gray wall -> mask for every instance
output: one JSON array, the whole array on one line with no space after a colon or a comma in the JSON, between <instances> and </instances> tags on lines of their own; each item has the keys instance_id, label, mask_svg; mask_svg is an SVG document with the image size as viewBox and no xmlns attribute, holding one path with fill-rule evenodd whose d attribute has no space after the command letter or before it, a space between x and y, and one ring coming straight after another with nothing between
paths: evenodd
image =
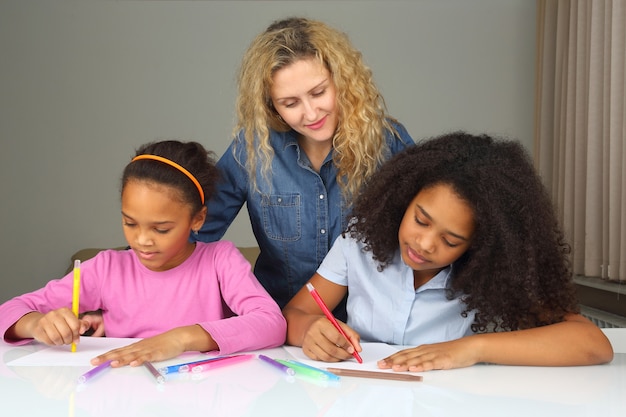
<instances>
[{"instance_id":1,"label":"gray wall","mask_svg":"<svg viewBox=\"0 0 626 417\"><path fill-rule=\"evenodd\" d=\"M71 254L84 247L124 246L119 210L118 177L138 144L167 137L199 141L220 155L229 143L235 94L234 75L241 56L251 39L274 19L295 14L320 19L347 32L372 69L392 115L401 120L416 139L456 129L507 135L532 147L535 31L535 1L523 0L303 1L103 1L1 0L0 13L0 301L37 288L66 271ZM242 246L255 244L243 211L225 237Z\"/></svg>"}]
</instances>

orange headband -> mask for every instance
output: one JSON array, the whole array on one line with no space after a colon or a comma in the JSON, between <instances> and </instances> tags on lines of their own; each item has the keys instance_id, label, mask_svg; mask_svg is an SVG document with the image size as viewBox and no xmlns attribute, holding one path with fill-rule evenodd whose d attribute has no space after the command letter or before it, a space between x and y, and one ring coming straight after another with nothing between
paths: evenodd
<instances>
[{"instance_id":1,"label":"orange headband","mask_svg":"<svg viewBox=\"0 0 626 417\"><path fill-rule=\"evenodd\" d=\"M160 156L148 154L142 154L144 155L139 155L133 158L131 161L132 162L143 159L146 159L159 161L169 165L177 169L188 177L194 184L197 188L200 195L202 206L205 202L204 192L200 184L196 178L186 169L180 165L170 160Z\"/></svg>"}]
</instances>

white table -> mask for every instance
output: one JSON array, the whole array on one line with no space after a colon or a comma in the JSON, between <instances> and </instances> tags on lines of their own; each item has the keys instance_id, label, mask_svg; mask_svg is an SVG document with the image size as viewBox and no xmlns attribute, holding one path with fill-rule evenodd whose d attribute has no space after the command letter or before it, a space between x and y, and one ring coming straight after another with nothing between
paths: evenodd
<instances>
[{"instance_id":1,"label":"white table","mask_svg":"<svg viewBox=\"0 0 626 417\"><path fill-rule=\"evenodd\" d=\"M424 372L422 382L406 382L342 377L336 386L297 379L289 381L277 371L256 359L235 365L202 373L200 380L185 379L171 380L159 386L144 367L112 369L77 390L76 378L90 368L53 366L9 367L5 363L36 350L37 346L12 347L0 342L0 375L1 415L6 416L165 416L183 416L254 417L258 416L321 417L345 416L354 417L462 416L551 417L626 417L626 329L607 329L617 352L612 363L598 366L552 368L481 365L455 370ZM277 358L287 358L287 353L281 348L259 352Z\"/></svg>"}]
</instances>

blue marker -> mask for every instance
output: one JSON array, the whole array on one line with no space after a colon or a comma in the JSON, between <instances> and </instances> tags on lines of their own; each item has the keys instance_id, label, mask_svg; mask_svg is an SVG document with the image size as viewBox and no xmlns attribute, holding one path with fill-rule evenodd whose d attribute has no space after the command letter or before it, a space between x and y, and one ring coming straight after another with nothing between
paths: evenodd
<instances>
[{"instance_id":1,"label":"blue marker","mask_svg":"<svg viewBox=\"0 0 626 417\"><path fill-rule=\"evenodd\" d=\"M311 366L300 363L292 360L275 359L280 363L289 367L293 368L297 376L303 376L314 379L326 381L336 381L340 378L336 375L321 369Z\"/></svg>"},{"instance_id":2,"label":"blue marker","mask_svg":"<svg viewBox=\"0 0 626 417\"><path fill-rule=\"evenodd\" d=\"M296 366L300 366L301 367L310 369L321 373L327 375L328 379L331 380L339 380L340 378L339 376L335 374L322 369L311 366L294 360L288 360L286 361Z\"/></svg>"}]
</instances>

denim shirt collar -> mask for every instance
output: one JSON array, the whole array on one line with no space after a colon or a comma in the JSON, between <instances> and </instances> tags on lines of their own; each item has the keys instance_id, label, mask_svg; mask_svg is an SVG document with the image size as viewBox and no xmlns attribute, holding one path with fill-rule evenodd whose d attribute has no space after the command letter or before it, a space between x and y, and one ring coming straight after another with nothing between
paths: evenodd
<instances>
[{"instance_id":1,"label":"denim shirt collar","mask_svg":"<svg viewBox=\"0 0 626 417\"><path fill-rule=\"evenodd\" d=\"M301 148L298 141L298 133L292 130L285 132L281 132L280 136L283 140L283 151L286 151L291 145L295 148L297 157L298 165L304 168L310 169L311 165L310 161L306 153L302 152ZM331 148L331 152L326 156L322 165L324 165L331 161L333 157L334 148Z\"/></svg>"}]
</instances>

